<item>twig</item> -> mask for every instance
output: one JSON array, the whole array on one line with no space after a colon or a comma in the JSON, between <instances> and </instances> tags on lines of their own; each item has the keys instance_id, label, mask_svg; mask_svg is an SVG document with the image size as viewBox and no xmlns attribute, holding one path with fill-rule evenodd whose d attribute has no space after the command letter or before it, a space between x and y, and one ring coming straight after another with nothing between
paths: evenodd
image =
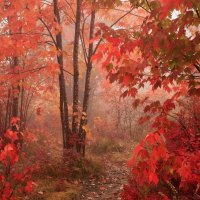
<instances>
[{"instance_id":1,"label":"twig","mask_svg":"<svg viewBox=\"0 0 200 200\"><path fill-rule=\"evenodd\" d=\"M40 20L47 30L51 38L52 38L53 42L57 48L57 44L49 28L42 18L39 18L39 20Z\"/></svg>"},{"instance_id":2,"label":"twig","mask_svg":"<svg viewBox=\"0 0 200 200\"><path fill-rule=\"evenodd\" d=\"M115 25L122 19L126 16L131 13L134 8L133 8L119 18L109 27L111 28ZM95 54L99 46L103 39L102 37L97 44L93 52L93 54Z\"/></svg>"}]
</instances>

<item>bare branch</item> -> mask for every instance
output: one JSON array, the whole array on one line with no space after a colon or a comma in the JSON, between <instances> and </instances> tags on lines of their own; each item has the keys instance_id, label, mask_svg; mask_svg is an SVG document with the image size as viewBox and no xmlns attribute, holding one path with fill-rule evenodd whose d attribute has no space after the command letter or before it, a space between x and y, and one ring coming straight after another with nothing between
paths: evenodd
<instances>
[{"instance_id":1,"label":"bare branch","mask_svg":"<svg viewBox=\"0 0 200 200\"><path fill-rule=\"evenodd\" d=\"M70 8L73 14L74 18L76 18L76 16L75 12L72 7L71 4L72 3L70 3L66 0L65 1Z\"/></svg>"},{"instance_id":2,"label":"bare branch","mask_svg":"<svg viewBox=\"0 0 200 200\"><path fill-rule=\"evenodd\" d=\"M116 8L111 8L111 10L123 12L127 13L129 11L125 10L124 10ZM140 18L146 19L145 18L144 16L143 18L143 16L132 13L129 14ZM99 9L104 9L108 10L108 8L101 8Z\"/></svg>"},{"instance_id":3,"label":"bare branch","mask_svg":"<svg viewBox=\"0 0 200 200\"><path fill-rule=\"evenodd\" d=\"M196 11L198 18L200 18L200 14L197 8Z\"/></svg>"},{"instance_id":4,"label":"bare branch","mask_svg":"<svg viewBox=\"0 0 200 200\"><path fill-rule=\"evenodd\" d=\"M72 76L74 76L72 73L64 69L62 70Z\"/></svg>"},{"instance_id":5,"label":"bare branch","mask_svg":"<svg viewBox=\"0 0 200 200\"><path fill-rule=\"evenodd\" d=\"M199 73L200 71L200 66L198 64L194 64L194 66L198 71Z\"/></svg>"},{"instance_id":6,"label":"bare branch","mask_svg":"<svg viewBox=\"0 0 200 200\"><path fill-rule=\"evenodd\" d=\"M87 51L85 46L84 37L82 33L81 32L80 37L81 43L83 51L84 58L86 65L88 63L87 56Z\"/></svg>"},{"instance_id":7,"label":"bare branch","mask_svg":"<svg viewBox=\"0 0 200 200\"><path fill-rule=\"evenodd\" d=\"M131 13L134 8L131 8L129 11L116 20L110 27L111 28L115 25L121 20L129 14ZM93 52L93 54L95 54L100 44L103 40L103 38L101 38L97 44Z\"/></svg>"},{"instance_id":8,"label":"bare branch","mask_svg":"<svg viewBox=\"0 0 200 200\"><path fill-rule=\"evenodd\" d=\"M152 10L148 1L149 0L145 0L150 11L152 11Z\"/></svg>"},{"instance_id":9,"label":"bare branch","mask_svg":"<svg viewBox=\"0 0 200 200\"><path fill-rule=\"evenodd\" d=\"M57 47L57 43L54 38L49 28L42 18L39 18L39 19L45 27L47 30L49 34L52 39L52 40L56 47Z\"/></svg>"}]
</instances>

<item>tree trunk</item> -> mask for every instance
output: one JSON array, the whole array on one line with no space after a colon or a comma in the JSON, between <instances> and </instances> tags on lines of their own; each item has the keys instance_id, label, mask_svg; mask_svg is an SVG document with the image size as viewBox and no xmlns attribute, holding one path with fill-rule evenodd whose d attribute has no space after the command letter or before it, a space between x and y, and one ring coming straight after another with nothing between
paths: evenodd
<instances>
[{"instance_id":1,"label":"tree trunk","mask_svg":"<svg viewBox=\"0 0 200 200\"><path fill-rule=\"evenodd\" d=\"M6 108L5 120L4 127L4 132L7 130L9 122L9 111L10 103L11 89L8 89L8 94Z\"/></svg>"},{"instance_id":2,"label":"tree trunk","mask_svg":"<svg viewBox=\"0 0 200 200\"><path fill-rule=\"evenodd\" d=\"M72 125L72 132L77 135L78 131L78 107L79 89L79 68L78 64L79 52L79 45L80 31L81 13L81 0L77 0L76 18L75 29L74 43L73 56L73 66L74 70L73 85L73 108Z\"/></svg>"},{"instance_id":3,"label":"tree trunk","mask_svg":"<svg viewBox=\"0 0 200 200\"><path fill-rule=\"evenodd\" d=\"M64 69L63 54L62 39L62 35L60 31L56 36L56 40L57 50L61 52L60 53L57 57L57 60L60 67L59 81L60 93L60 113L62 129L63 139L63 145L64 149L69 148L70 148L69 139L71 131L70 132L69 121L68 107L66 90L64 74ZM58 24L60 25L60 15L58 5L58 1L56 0L54 0L54 13Z\"/></svg>"},{"instance_id":4,"label":"tree trunk","mask_svg":"<svg viewBox=\"0 0 200 200\"><path fill-rule=\"evenodd\" d=\"M21 100L20 105L21 103L20 108L20 131L24 131L25 127L24 126L24 115L23 111L24 97L24 86L23 85L24 79L22 80L21 93Z\"/></svg>"},{"instance_id":5,"label":"tree trunk","mask_svg":"<svg viewBox=\"0 0 200 200\"><path fill-rule=\"evenodd\" d=\"M18 82L14 84L12 88L13 94L13 98L12 113L12 117L18 117L18 109L19 101L19 97L20 89L19 84ZM14 67L13 65L14 69L19 63L19 59L16 57L14 57Z\"/></svg>"},{"instance_id":6,"label":"tree trunk","mask_svg":"<svg viewBox=\"0 0 200 200\"><path fill-rule=\"evenodd\" d=\"M81 141L79 146L78 147L78 152L81 152L81 150L84 157L85 155L85 147L86 133L84 127L85 126L87 125L87 112L89 100L90 90L90 82L92 66L91 58L93 54L93 43L90 43L89 45L88 54L88 58L86 75L85 86L84 97L83 102L82 115L80 121L79 133L79 137ZM95 15L95 10L93 10L91 15L90 30L90 37L89 35L90 41L92 38L94 33ZM95 4L95 1L94 2Z\"/></svg>"}]
</instances>

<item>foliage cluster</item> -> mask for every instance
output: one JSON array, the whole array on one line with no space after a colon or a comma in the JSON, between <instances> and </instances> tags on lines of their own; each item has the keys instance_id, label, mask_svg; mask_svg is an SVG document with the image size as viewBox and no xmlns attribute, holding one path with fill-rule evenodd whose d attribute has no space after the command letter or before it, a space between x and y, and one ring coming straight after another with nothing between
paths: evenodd
<instances>
[{"instance_id":1,"label":"foliage cluster","mask_svg":"<svg viewBox=\"0 0 200 200\"><path fill-rule=\"evenodd\" d=\"M20 135L18 128L18 121L20 121L16 118L13 118L11 122L11 128L6 131L6 132L1 139L0 144L0 191L1 191L0 195L0 199L5 200L14 200L18 195L24 196L32 191L34 187L34 183L32 180L32 175L31 177L32 172L36 169L36 166L32 165L27 167L22 167L22 164L20 164L20 157L22 160L25 155L21 150L21 146Z\"/></svg>"},{"instance_id":2,"label":"foliage cluster","mask_svg":"<svg viewBox=\"0 0 200 200\"><path fill-rule=\"evenodd\" d=\"M187 0L180 0L176 1L166 0L153 0L151 1L131 1L133 9L143 10L142 15L143 20L139 26L132 25L129 31L120 28L116 30L103 24L99 24L99 34L103 35L107 42L101 45L100 49L93 59L94 61L102 58L103 66L108 72L108 77L111 82L118 82L123 88L122 97L132 96L135 100L133 106L144 105L144 115L139 122L149 121L154 116L150 133L141 141L139 145L135 148L133 158L130 163L131 174L130 183L124 189L122 196L123 199L198 199L200 178L199 173L199 127L198 112L199 91L200 55L199 47L200 35L199 29L200 19L200 5L199 1ZM153 91L160 89L169 93L167 100L148 101L149 97L141 99L135 97L138 92L147 88ZM188 96L189 94L192 99L195 95L197 99L193 100L194 112L185 112L186 106L181 107L179 101Z\"/></svg>"},{"instance_id":3,"label":"foliage cluster","mask_svg":"<svg viewBox=\"0 0 200 200\"><path fill-rule=\"evenodd\" d=\"M133 175L130 179L128 185L124 186L124 190L122 194L122 199L198 199L199 195L199 189L198 185L200 180L199 173L199 127L200 123L199 118L190 116L198 116L200 111L199 108L199 98L189 98L189 100L181 102L181 108L177 115L170 118L165 116L160 116L154 124L158 128L155 132L148 134L134 150L134 155L130 162L130 168Z\"/></svg>"}]
</instances>

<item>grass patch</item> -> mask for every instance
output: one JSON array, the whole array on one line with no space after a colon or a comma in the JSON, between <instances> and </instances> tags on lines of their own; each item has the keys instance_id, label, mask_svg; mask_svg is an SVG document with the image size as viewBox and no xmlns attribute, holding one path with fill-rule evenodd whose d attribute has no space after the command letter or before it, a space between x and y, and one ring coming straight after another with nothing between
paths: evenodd
<instances>
[{"instance_id":1,"label":"grass patch","mask_svg":"<svg viewBox=\"0 0 200 200\"><path fill-rule=\"evenodd\" d=\"M114 139L114 138L112 139L108 137L102 137L100 138L90 145L90 152L92 153L99 154L103 154L113 152L123 152L125 149L126 148L121 141Z\"/></svg>"},{"instance_id":2,"label":"grass patch","mask_svg":"<svg viewBox=\"0 0 200 200\"><path fill-rule=\"evenodd\" d=\"M89 157L87 158L81 158L74 162L73 166L71 167L71 171L70 175L72 179L86 179L90 177L100 178L98 177L102 176L104 170L104 166L102 164L101 160L98 158L93 157Z\"/></svg>"},{"instance_id":3,"label":"grass patch","mask_svg":"<svg viewBox=\"0 0 200 200\"><path fill-rule=\"evenodd\" d=\"M57 180L50 178L46 178L48 179L41 179L37 181L36 182L37 186L36 190L31 196L29 199L30 200L78 200L79 198L81 188L80 184L76 183L76 184L65 181L67 180L63 180L57 179Z\"/></svg>"},{"instance_id":4,"label":"grass patch","mask_svg":"<svg viewBox=\"0 0 200 200\"><path fill-rule=\"evenodd\" d=\"M125 148L123 152L114 152L112 156L113 162L120 163L125 163L129 161L133 155L133 150L134 148L137 144L137 142L133 141L130 142L129 140L128 142L124 142L123 145Z\"/></svg>"}]
</instances>

